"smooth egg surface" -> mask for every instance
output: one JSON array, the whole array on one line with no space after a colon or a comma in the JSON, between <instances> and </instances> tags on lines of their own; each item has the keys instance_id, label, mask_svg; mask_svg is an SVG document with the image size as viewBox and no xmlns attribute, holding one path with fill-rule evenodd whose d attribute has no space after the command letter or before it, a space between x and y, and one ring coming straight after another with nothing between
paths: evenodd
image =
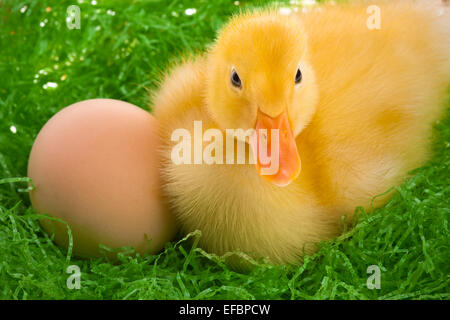
<instances>
[{"instance_id":1,"label":"smooth egg surface","mask_svg":"<svg viewBox=\"0 0 450 320\"><path fill-rule=\"evenodd\" d=\"M157 121L150 113L131 104L117 100L105 99L94 99L76 103L61 110L46 123L36 138L29 158L28 175L33 181L35 188L30 193L31 202L36 211L66 221L70 227L73 237L73 253L84 256L100 256L99 243L113 249L125 246L134 247L138 253L156 253L162 249L165 243L173 239L176 232L175 218L169 213L161 195L159 172ZM41 224L50 235L54 230L56 244L67 247L69 240L66 224L49 219L42 219Z\"/></svg>"}]
</instances>

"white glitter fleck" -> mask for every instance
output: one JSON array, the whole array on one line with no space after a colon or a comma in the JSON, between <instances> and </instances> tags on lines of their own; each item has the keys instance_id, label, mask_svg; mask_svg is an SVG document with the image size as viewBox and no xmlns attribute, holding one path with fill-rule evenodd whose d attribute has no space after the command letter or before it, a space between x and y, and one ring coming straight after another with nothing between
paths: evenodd
<instances>
[{"instance_id":1,"label":"white glitter fleck","mask_svg":"<svg viewBox=\"0 0 450 320\"><path fill-rule=\"evenodd\" d=\"M107 12L108 15L114 16L115 15L115 11L111 10L108 9Z\"/></svg>"},{"instance_id":2,"label":"white glitter fleck","mask_svg":"<svg viewBox=\"0 0 450 320\"><path fill-rule=\"evenodd\" d=\"M10 131L14 134L18 133L17 132L17 129L13 124L10 128Z\"/></svg>"},{"instance_id":3,"label":"white glitter fleck","mask_svg":"<svg viewBox=\"0 0 450 320\"><path fill-rule=\"evenodd\" d=\"M25 13L25 12L28 8L29 7L25 6L21 8L20 11L21 13Z\"/></svg>"},{"instance_id":4,"label":"white glitter fleck","mask_svg":"<svg viewBox=\"0 0 450 320\"><path fill-rule=\"evenodd\" d=\"M189 8L185 10L185 14L189 16L196 14L197 10L194 8Z\"/></svg>"},{"instance_id":5,"label":"white glitter fleck","mask_svg":"<svg viewBox=\"0 0 450 320\"><path fill-rule=\"evenodd\" d=\"M302 0L302 5L311 6L316 4L316 1L314 0Z\"/></svg>"},{"instance_id":6,"label":"white glitter fleck","mask_svg":"<svg viewBox=\"0 0 450 320\"><path fill-rule=\"evenodd\" d=\"M238 1L234 1L234 5L239 6L240 2Z\"/></svg>"},{"instance_id":7,"label":"white glitter fleck","mask_svg":"<svg viewBox=\"0 0 450 320\"><path fill-rule=\"evenodd\" d=\"M45 25L46 24L42 21L41 23L40 21L40 27L44 27Z\"/></svg>"},{"instance_id":8,"label":"white glitter fleck","mask_svg":"<svg viewBox=\"0 0 450 320\"><path fill-rule=\"evenodd\" d=\"M47 83L43 85L44 90L45 89L50 88L55 88L59 85L57 83L53 82L47 82Z\"/></svg>"},{"instance_id":9,"label":"white glitter fleck","mask_svg":"<svg viewBox=\"0 0 450 320\"><path fill-rule=\"evenodd\" d=\"M279 10L279 13L283 15L290 15L292 11L290 8L285 7L281 7Z\"/></svg>"},{"instance_id":10,"label":"white glitter fleck","mask_svg":"<svg viewBox=\"0 0 450 320\"><path fill-rule=\"evenodd\" d=\"M96 0L92 0L91 3L93 5L97 5L97 1Z\"/></svg>"}]
</instances>

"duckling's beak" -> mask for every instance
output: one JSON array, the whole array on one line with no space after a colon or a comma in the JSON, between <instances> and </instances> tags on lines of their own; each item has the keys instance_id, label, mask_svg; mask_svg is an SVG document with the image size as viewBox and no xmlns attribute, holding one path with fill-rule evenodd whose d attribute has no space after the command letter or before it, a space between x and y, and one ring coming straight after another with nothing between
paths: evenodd
<instances>
[{"instance_id":1,"label":"duckling's beak","mask_svg":"<svg viewBox=\"0 0 450 320\"><path fill-rule=\"evenodd\" d=\"M273 118L262 112L258 111L255 129L255 133L250 138L250 142L253 152L253 156L256 161L256 167L259 174L267 180L278 186L286 186L298 177L301 170L301 163L296 144L294 135L289 122L288 116L286 111Z\"/></svg>"}]
</instances>

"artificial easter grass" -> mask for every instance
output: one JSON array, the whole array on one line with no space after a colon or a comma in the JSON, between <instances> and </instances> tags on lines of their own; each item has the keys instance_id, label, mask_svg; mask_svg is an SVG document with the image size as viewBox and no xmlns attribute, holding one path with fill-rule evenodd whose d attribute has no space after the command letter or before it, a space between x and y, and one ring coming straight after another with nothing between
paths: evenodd
<instances>
[{"instance_id":1,"label":"artificial easter grass","mask_svg":"<svg viewBox=\"0 0 450 320\"><path fill-rule=\"evenodd\" d=\"M238 6L231 1L132 1L99 1L95 6L89 1L77 1L81 11L81 29L68 30L65 23L66 9L76 1L9 1L0 3L0 299L450 299L449 234L450 194L450 100L446 103L447 117L436 125L433 143L434 156L425 166L414 171L414 176L402 184L386 206L369 214L355 208L360 216L357 226L337 239L322 243L317 254L306 258L302 266L275 266L258 262L250 273L241 273L228 269L220 258L208 254L195 246L197 234L189 235L193 242L178 239L168 244L162 254L144 257L119 255L120 263L112 263L104 259L82 259L72 256L71 251L57 247L39 226L39 217L31 208L24 181L9 179L15 177L26 177L27 161L35 137L46 121L60 109L77 101L98 97L120 99L145 108L149 104L147 92L157 87L157 80L170 61L183 53L201 51L214 37L215 31L239 7L262 5L242 1ZM80 290L69 290L66 285L68 265L78 265L82 273ZM372 264L381 268L381 289L367 289L367 269ZM187 8L197 8L196 14L184 14Z\"/></svg>"}]
</instances>

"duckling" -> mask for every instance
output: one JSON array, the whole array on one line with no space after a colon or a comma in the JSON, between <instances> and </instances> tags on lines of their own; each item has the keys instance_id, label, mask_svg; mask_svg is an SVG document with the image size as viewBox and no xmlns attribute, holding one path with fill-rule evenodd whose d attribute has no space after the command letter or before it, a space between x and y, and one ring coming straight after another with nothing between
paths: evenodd
<instances>
[{"instance_id":1,"label":"duckling","mask_svg":"<svg viewBox=\"0 0 450 320\"><path fill-rule=\"evenodd\" d=\"M339 235L339 221L345 215L351 219L356 205L368 209L374 197L401 183L411 170L424 164L429 157L429 140L433 123L443 115L442 103L450 77L450 28L443 27L450 19L438 15L431 9L409 1L392 3L377 1L381 14L381 29L367 28L367 4L324 5L305 13L280 14L274 9L242 13L232 18L220 31L217 39L205 53L185 60L168 73L153 98L153 111L160 123L163 187L166 196L183 232L202 231L199 246L220 256L230 251L242 251L255 258L265 257L273 264L294 264L316 249L317 243ZM212 154L220 160L236 149L239 140L245 144L245 163L228 164L224 161L179 164L173 161L174 148L178 143L173 134L178 128L194 136L194 121L201 122L202 130L214 129L229 138L228 129L241 129L249 134L245 136L233 136L226 141L235 141L234 149L219 145ZM258 151L261 142L275 140L278 131L278 171L262 173L268 163ZM374 207L383 206L391 195L375 198ZM185 150L195 151L191 143Z\"/></svg>"}]
</instances>

